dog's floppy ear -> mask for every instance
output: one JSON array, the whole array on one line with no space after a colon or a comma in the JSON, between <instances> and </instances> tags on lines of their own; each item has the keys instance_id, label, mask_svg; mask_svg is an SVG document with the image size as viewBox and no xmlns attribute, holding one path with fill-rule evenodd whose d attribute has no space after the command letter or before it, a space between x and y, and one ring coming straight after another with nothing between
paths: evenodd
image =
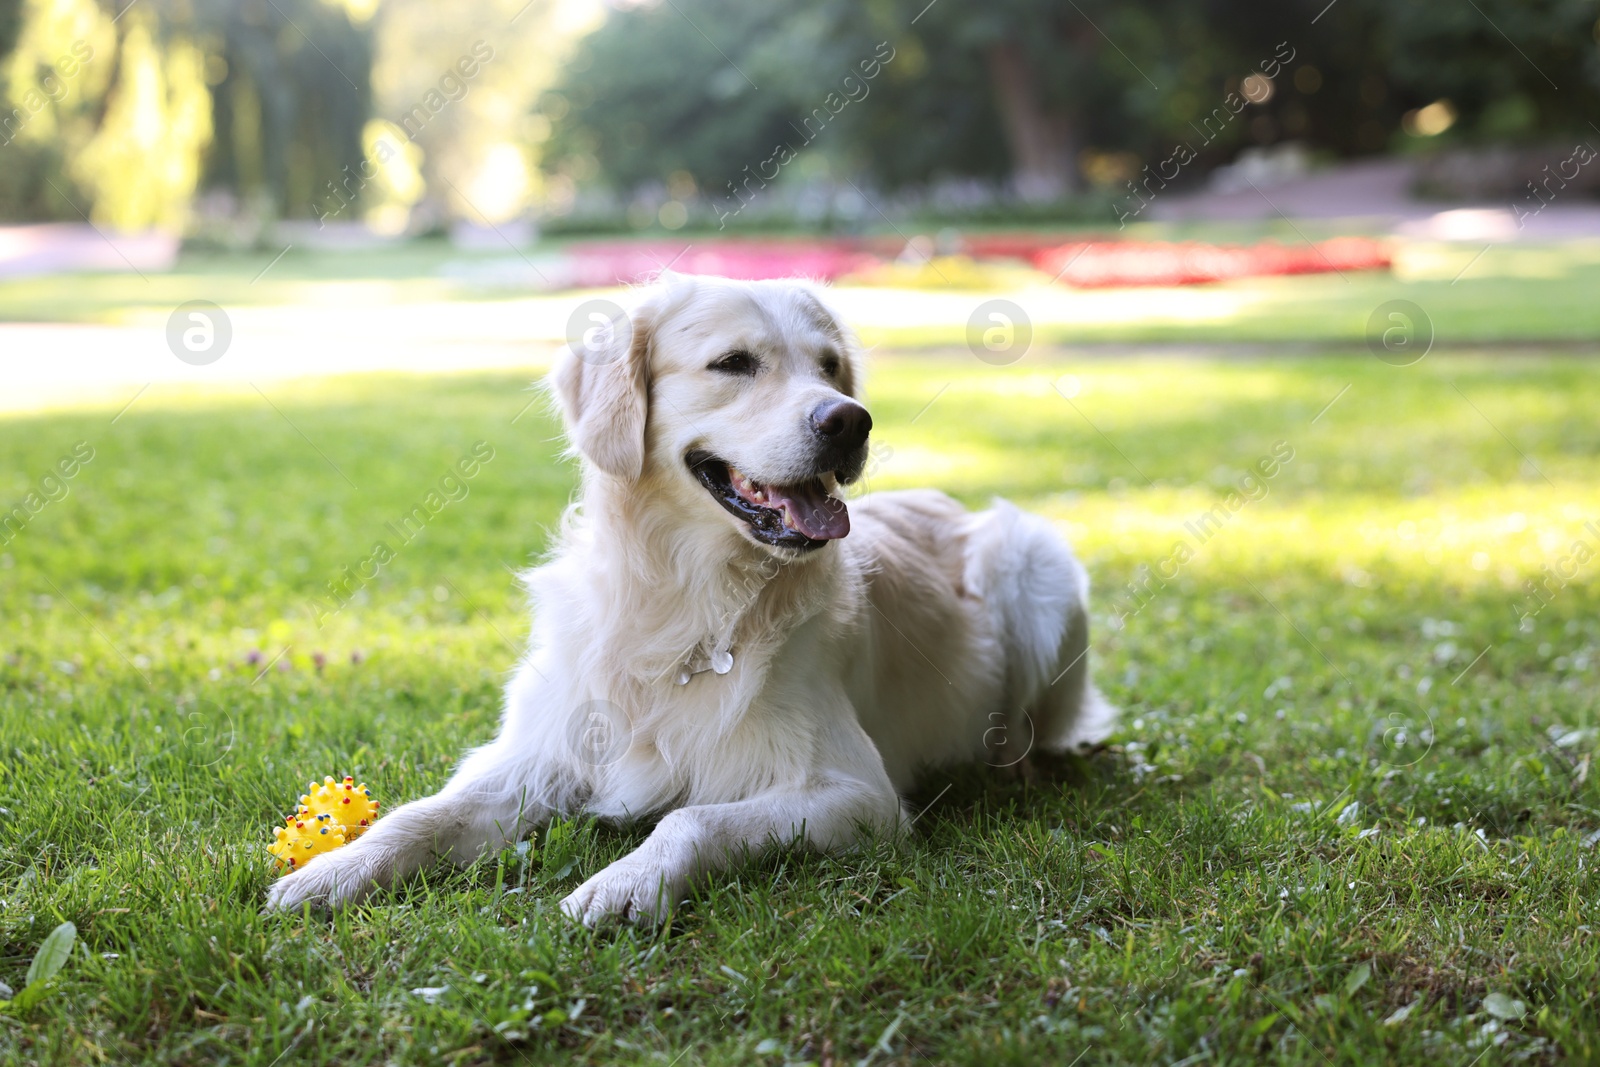
<instances>
[{"instance_id":1,"label":"dog's floppy ear","mask_svg":"<svg viewBox=\"0 0 1600 1067\"><path fill-rule=\"evenodd\" d=\"M643 305L631 314L618 315L607 322L599 313L581 340L562 350L550 378L573 448L602 470L617 477L631 480L640 477L644 462L649 383L649 358L652 314Z\"/></svg>"}]
</instances>

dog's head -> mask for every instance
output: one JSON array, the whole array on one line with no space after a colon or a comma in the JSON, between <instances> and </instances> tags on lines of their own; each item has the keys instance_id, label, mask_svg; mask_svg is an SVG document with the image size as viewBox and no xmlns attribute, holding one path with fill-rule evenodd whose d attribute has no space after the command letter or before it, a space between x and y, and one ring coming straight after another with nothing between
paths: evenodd
<instances>
[{"instance_id":1,"label":"dog's head","mask_svg":"<svg viewBox=\"0 0 1600 1067\"><path fill-rule=\"evenodd\" d=\"M740 282L717 278L667 275L645 294L631 314L610 324L593 343L563 352L551 376L574 450L616 483L616 492L649 494L655 498L783 554L810 552L849 533L849 517L838 488L861 475L872 418L855 398L860 375L858 346L810 286L792 282Z\"/></svg>"}]
</instances>

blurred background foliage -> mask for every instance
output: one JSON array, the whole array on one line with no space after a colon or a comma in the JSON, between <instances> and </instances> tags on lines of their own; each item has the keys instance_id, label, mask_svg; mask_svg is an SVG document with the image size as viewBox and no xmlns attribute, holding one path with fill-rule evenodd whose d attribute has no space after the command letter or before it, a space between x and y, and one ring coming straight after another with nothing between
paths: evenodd
<instances>
[{"instance_id":1,"label":"blurred background foliage","mask_svg":"<svg viewBox=\"0 0 1600 1067\"><path fill-rule=\"evenodd\" d=\"M1039 204L1065 218L1079 199L1125 188L1184 144L1196 155L1179 180L1190 182L1249 147L1290 144L1322 159L1479 145L1554 144L1595 133L1589 122L1600 113L1600 4L1593 0L1485 0L1445 6L1423 0L1147 0L999 0L980 6L910 0L822 0L798 6L726 0L459 0L0 0L0 221L89 218L119 228L156 226L248 245L278 219L364 221L381 232L424 232L454 223L535 218L551 229L712 225L769 182L784 193L764 199L796 223L832 224L841 192L868 187L912 201L1023 212ZM1223 120L1231 101L1248 100L1237 121Z\"/></svg>"}]
</instances>

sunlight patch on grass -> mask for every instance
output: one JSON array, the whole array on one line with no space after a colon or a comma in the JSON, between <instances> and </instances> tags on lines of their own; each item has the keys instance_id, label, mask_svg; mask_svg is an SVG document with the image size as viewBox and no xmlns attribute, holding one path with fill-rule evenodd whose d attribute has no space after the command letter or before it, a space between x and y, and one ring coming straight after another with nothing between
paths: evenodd
<instances>
[{"instance_id":1,"label":"sunlight patch on grass","mask_svg":"<svg viewBox=\"0 0 1600 1067\"><path fill-rule=\"evenodd\" d=\"M1600 508L1588 513L1570 501L1582 486L1550 487L1530 483L1510 491L1468 490L1434 494L1424 500L1350 496L1310 497L1286 504L1268 497L1229 511L1225 497L1200 490L1126 491L1115 496L1081 494L1069 500L1053 495L1026 502L1031 508L1058 520L1084 553L1119 568L1170 555L1175 542L1186 542L1194 551L1193 567L1233 572L1295 570L1331 575L1381 568L1453 589L1490 589L1521 597L1525 583L1557 565L1579 588L1600 587Z\"/></svg>"},{"instance_id":2,"label":"sunlight patch on grass","mask_svg":"<svg viewBox=\"0 0 1600 1067\"><path fill-rule=\"evenodd\" d=\"M1469 270L1472 279L1509 278L1560 280L1570 276L1574 270L1600 266L1600 241L1585 240L1553 245L1495 245L1491 242L1436 243L1408 242L1397 243L1393 268L1396 279L1403 282L1440 281L1452 282Z\"/></svg>"}]
</instances>

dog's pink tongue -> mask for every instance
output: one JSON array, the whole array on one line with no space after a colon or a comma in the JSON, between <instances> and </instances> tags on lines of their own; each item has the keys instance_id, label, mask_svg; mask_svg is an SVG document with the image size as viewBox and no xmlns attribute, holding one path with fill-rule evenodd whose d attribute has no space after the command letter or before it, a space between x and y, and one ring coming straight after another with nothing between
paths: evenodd
<instances>
[{"instance_id":1,"label":"dog's pink tongue","mask_svg":"<svg viewBox=\"0 0 1600 1067\"><path fill-rule=\"evenodd\" d=\"M820 484L790 487L772 487L768 489L768 506L779 508L787 501L793 526L804 535L814 540L829 540L843 538L849 533L850 527L848 512L844 501L827 494Z\"/></svg>"}]
</instances>

